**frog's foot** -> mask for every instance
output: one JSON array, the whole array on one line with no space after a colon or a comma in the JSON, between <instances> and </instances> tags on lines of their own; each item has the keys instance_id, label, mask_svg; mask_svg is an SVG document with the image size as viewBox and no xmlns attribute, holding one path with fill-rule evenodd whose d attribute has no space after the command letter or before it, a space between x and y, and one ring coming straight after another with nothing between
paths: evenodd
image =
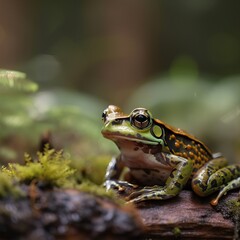
<instances>
[{"instance_id":1,"label":"frog's foot","mask_svg":"<svg viewBox=\"0 0 240 240\"><path fill-rule=\"evenodd\" d=\"M127 197L128 202L135 203L137 203L148 200L160 200L167 199L171 198L175 196L175 194L169 194L166 189L167 188L156 186L152 186L154 187L146 187L138 191L136 191L131 194Z\"/></svg>"},{"instance_id":2,"label":"frog's foot","mask_svg":"<svg viewBox=\"0 0 240 240\"><path fill-rule=\"evenodd\" d=\"M211 204L211 205L215 206L217 205L219 200L222 196L227 194L228 191L233 189L240 188L240 177L238 178L233 180L228 183L219 193L217 197L210 202Z\"/></svg>"},{"instance_id":3,"label":"frog's foot","mask_svg":"<svg viewBox=\"0 0 240 240\"><path fill-rule=\"evenodd\" d=\"M134 189L138 187L138 186L125 181L113 180L106 180L104 183L105 188L106 186L107 191L111 189L115 190L119 192L121 192L125 191L126 188L132 188Z\"/></svg>"}]
</instances>

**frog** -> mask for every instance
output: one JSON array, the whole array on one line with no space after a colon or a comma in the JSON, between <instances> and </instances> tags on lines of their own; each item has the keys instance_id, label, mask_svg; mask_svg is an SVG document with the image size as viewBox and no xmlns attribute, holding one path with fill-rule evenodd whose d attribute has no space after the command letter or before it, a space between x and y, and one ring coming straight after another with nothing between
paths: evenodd
<instances>
[{"instance_id":1,"label":"frog","mask_svg":"<svg viewBox=\"0 0 240 240\"><path fill-rule=\"evenodd\" d=\"M198 196L205 197L216 192L217 196L210 202L213 205L217 205L221 197L229 191L240 187L240 164L229 164L226 158L220 153L214 153L201 141L194 136L179 128L174 127L156 118L153 118L152 114L148 109L140 107L135 109L129 114L125 114L120 107L113 105L109 105L102 113L103 126L101 132L104 137L114 142L118 148L120 152L118 156L111 159L107 168L105 176L104 185L107 190L113 189L121 191L125 188L130 187L134 189L126 198L127 202L138 203L150 200L164 200L172 198L176 196L188 185ZM122 179L123 169L127 169L128 180ZM138 186L143 186L139 190Z\"/></svg>"}]
</instances>

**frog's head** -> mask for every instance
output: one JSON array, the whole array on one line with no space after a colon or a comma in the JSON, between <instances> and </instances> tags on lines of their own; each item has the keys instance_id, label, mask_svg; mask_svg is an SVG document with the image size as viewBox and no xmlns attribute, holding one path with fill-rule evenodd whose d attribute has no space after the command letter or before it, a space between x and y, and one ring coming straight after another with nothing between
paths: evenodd
<instances>
[{"instance_id":1,"label":"frog's head","mask_svg":"<svg viewBox=\"0 0 240 240\"><path fill-rule=\"evenodd\" d=\"M103 136L107 138L112 140L117 143L119 141L128 141L141 143L149 145L156 145L160 144L163 146L164 142L163 141L163 131L161 127L157 125L151 114L147 109L143 108L137 108L132 111L129 115L123 113L121 109L116 106L111 105L103 111L102 117L104 124L102 131Z\"/></svg>"}]
</instances>

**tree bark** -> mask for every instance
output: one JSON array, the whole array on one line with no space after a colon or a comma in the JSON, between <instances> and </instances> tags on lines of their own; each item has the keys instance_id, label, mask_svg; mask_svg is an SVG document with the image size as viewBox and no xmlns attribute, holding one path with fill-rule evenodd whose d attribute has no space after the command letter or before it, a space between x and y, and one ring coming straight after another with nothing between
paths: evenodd
<instances>
[{"instance_id":1,"label":"tree bark","mask_svg":"<svg viewBox=\"0 0 240 240\"><path fill-rule=\"evenodd\" d=\"M233 193L228 195L221 200L217 207L212 207L209 202L212 198L200 198L190 191L182 191L179 196L169 200L163 201L150 201L138 206L139 213L145 226L145 237L153 239L195 239L193 238L202 239L238 239L238 233L237 233L233 222L229 219L224 218L220 211L222 211L222 203L233 198L237 199L237 193Z\"/></svg>"}]
</instances>

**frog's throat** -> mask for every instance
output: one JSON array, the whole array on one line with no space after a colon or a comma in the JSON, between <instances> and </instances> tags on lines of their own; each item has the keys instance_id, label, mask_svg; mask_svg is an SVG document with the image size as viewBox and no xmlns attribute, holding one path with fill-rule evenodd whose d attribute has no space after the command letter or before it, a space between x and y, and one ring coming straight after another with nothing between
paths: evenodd
<instances>
[{"instance_id":1,"label":"frog's throat","mask_svg":"<svg viewBox=\"0 0 240 240\"><path fill-rule=\"evenodd\" d=\"M140 138L139 136L135 136L128 134L130 135L123 135L119 133L103 132L102 133L105 138L106 138L110 139L114 141L123 140L142 143L149 145L158 145L159 143L155 141L152 141L148 139L142 137Z\"/></svg>"}]
</instances>

